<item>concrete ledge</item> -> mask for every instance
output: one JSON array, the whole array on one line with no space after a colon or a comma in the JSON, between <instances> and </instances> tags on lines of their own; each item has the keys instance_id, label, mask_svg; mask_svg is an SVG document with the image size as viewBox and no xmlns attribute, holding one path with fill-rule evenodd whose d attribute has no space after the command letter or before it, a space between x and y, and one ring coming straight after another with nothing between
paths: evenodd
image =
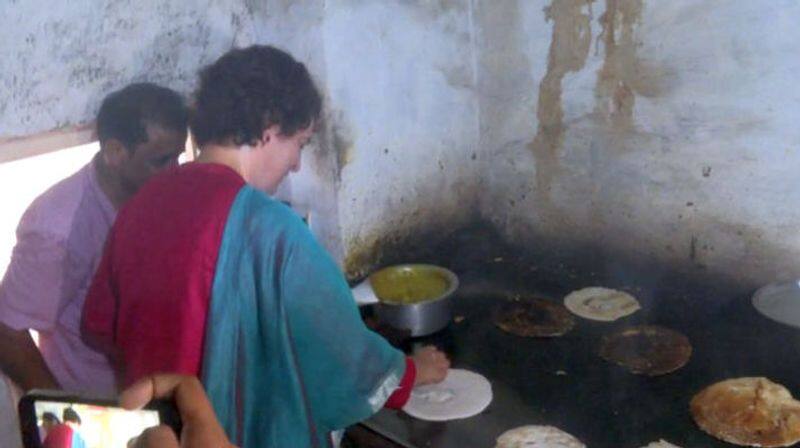
<instances>
[{"instance_id":1,"label":"concrete ledge","mask_svg":"<svg viewBox=\"0 0 800 448\"><path fill-rule=\"evenodd\" d=\"M96 140L93 122L81 125L71 126L47 132L26 136L0 137L0 164L12 161L89 143Z\"/></svg>"}]
</instances>

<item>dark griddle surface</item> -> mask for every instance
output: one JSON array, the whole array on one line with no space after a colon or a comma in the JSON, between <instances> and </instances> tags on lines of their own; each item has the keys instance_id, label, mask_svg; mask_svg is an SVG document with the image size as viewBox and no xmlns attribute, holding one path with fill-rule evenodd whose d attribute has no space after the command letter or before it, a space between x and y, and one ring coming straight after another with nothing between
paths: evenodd
<instances>
[{"instance_id":1,"label":"dark griddle surface","mask_svg":"<svg viewBox=\"0 0 800 448\"><path fill-rule=\"evenodd\" d=\"M444 448L493 447L495 438L505 430L525 424L546 424L560 427L582 440L590 448L637 448L662 438L685 448L732 447L705 434L696 427L687 409L691 397L705 386L723 379L744 376L765 376L788 387L795 395L800 395L800 331L770 321L757 314L749 302L751 291L702 278L678 274L641 262L608 261L600 254L554 254L550 257L534 256L503 245L487 230L476 228L457 233L443 245L407 254L403 261L428 261L450 267L459 275L462 285L457 294L454 315L465 316L464 321L417 343L436 343L450 354L454 367L470 369L486 376L493 385L494 399L488 410L473 418L443 423L422 422L397 411L383 410L365 425L407 446ZM626 290L636 296L644 309L612 324L578 319L575 328L563 337L551 339L529 339L505 333L494 326L490 318L498 301L515 294L535 294L560 301L566 293L584 286L604 286ZM638 324L659 324L679 331L688 336L695 350L687 366L674 373L654 378L633 375L621 368L603 361L596 353L602 336L622 327Z\"/></svg>"}]
</instances>

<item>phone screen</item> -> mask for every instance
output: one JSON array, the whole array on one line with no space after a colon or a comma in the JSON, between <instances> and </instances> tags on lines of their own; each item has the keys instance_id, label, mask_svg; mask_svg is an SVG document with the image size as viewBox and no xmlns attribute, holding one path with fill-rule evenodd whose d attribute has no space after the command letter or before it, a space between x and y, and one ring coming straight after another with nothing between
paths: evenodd
<instances>
[{"instance_id":1,"label":"phone screen","mask_svg":"<svg viewBox=\"0 0 800 448\"><path fill-rule=\"evenodd\" d=\"M127 448L131 442L147 428L160 425L159 411L146 409L131 411L117 407L83 403L72 403L60 401L35 400L34 407L40 443L45 444L49 437L53 439L73 438L72 446L83 446L87 448ZM84 444L80 445L78 438L83 440Z\"/></svg>"}]
</instances>

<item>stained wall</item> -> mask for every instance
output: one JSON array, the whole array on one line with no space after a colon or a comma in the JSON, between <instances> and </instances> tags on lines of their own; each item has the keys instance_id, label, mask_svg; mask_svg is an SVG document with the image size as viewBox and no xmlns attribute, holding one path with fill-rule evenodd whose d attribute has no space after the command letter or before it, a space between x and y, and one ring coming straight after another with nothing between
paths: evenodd
<instances>
[{"instance_id":1,"label":"stained wall","mask_svg":"<svg viewBox=\"0 0 800 448\"><path fill-rule=\"evenodd\" d=\"M482 214L495 223L510 240L532 245L603 247L606 254L634 255L695 271L721 274L755 285L778 279L796 278L800 272L800 185L796 172L800 164L800 92L794 85L799 66L796 23L800 16L800 5L790 1L765 2L684 0L665 2L638 0L561 0L478 3L482 145L492 146L492 156L483 170L491 187L482 198Z\"/></svg>"},{"instance_id":2,"label":"stained wall","mask_svg":"<svg viewBox=\"0 0 800 448\"><path fill-rule=\"evenodd\" d=\"M197 69L236 44L267 43L284 47L308 64L326 99L319 134L304 156L305 169L287 181L285 197L311 217L311 227L351 273L364 272L382 260L382 248L424 232L441 234L478 219L491 221L510 242L529 247L601 247L608 252L634 255L699 272L719 273L755 284L800 274L800 193L796 172L800 164L800 90L796 89L799 5L790 0L768 2L692 0L452 0L400 1L315 0L140 2L120 1L55 3L32 0L0 4L0 49L4 62L0 72L0 137L26 135L90 121L103 94L133 80L152 80L190 93Z\"/></svg>"}]
</instances>

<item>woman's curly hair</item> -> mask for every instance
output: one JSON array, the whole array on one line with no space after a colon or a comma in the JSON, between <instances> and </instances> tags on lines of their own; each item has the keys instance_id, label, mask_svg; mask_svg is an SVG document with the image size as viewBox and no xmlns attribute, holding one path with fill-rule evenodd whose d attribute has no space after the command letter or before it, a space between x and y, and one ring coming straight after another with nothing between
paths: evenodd
<instances>
[{"instance_id":1,"label":"woman's curly hair","mask_svg":"<svg viewBox=\"0 0 800 448\"><path fill-rule=\"evenodd\" d=\"M305 66L287 53L271 46L256 45L241 49L233 49L200 72L200 84L195 96L195 105L191 120L191 126L196 142L200 146L210 143L245 145L254 145L261 137L264 130L274 125L278 125L283 135L292 135L296 132L307 127L318 118L321 108L321 98Z\"/></svg>"}]
</instances>

